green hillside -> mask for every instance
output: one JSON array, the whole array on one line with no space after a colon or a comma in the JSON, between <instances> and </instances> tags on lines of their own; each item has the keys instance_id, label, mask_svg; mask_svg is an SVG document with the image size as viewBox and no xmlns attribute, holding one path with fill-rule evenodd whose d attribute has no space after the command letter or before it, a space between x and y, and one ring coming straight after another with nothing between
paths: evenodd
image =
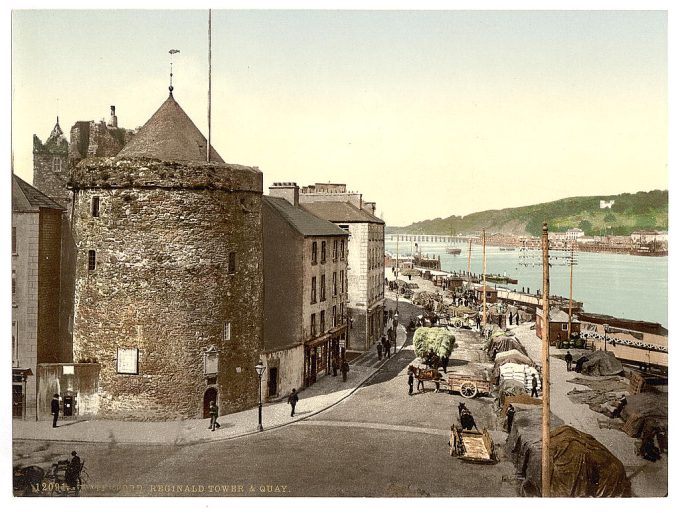
<instances>
[{"instance_id":1,"label":"green hillside","mask_svg":"<svg viewBox=\"0 0 680 513\"><path fill-rule=\"evenodd\" d=\"M627 193L610 196L573 197L529 206L477 212L466 216L451 216L445 219L439 218L417 222L405 227L387 227L387 233L439 234L445 235L471 232L483 229L493 232L540 236L543 221L548 221L549 231L564 231L573 227L579 227L588 235L598 235L604 232L613 235L627 235L636 230L647 229L668 230L668 191L654 190L647 192ZM600 209L599 200L616 200L611 209Z\"/></svg>"}]
</instances>

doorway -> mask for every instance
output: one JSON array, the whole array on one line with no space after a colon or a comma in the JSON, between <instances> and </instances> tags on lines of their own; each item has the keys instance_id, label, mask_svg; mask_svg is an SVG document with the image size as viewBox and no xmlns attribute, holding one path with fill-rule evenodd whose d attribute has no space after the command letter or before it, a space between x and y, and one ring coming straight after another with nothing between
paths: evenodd
<instances>
[{"instance_id":1,"label":"doorway","mask_svg":"<svg viewBox=\"0 0 680 513\"><path fill-rule=\"evenodd\" d=\"M269 367L268 386L268 397L274 397L278 395L278 367Z\"/></svg>"},{"instance_id":2,"label":"doorway","mask_svg":"<svg viewBox=\"0 0 680 513\"><path fill-rule=\"evenodd\" d=\"M217 389L213 387L209 387L211 388L207 388L204 394L203 409L203 418L210 418L210 404L213 400L217 405Z\"/></svg>"}]
</instances>

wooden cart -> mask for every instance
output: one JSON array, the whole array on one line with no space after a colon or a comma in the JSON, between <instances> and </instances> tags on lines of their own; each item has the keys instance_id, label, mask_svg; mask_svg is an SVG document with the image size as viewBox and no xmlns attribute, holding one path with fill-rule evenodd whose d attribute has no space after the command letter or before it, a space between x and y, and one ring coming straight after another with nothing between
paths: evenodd
<instances>
[{"instance_id":1,"label":"wooden cart","mask_svg":"<svg viewBox=\"0 0 680 513\"><path fill-rule=\"evenodd\" d=\"M493 441L490 435L485 428L482 432L465 430L453 424L451 431L449 444L451 456L456 456L460 459L476 463L492 464L497 462L497 458Z\"/></svg>"},{"instance_id":2,"label":"wooden cart","mask_svg":"<svg viewBox=\"0 0 680 513\"><path fill-rule=\"evenodd\" d=\"M447 385L450 392L454 391L459 393L464 397L469 399L473 398L479 394L489 394L491 391L491 383L486 379L471 375L465 375L456 374L448 376L448 381Z\"/></svg>"}]
</instances>

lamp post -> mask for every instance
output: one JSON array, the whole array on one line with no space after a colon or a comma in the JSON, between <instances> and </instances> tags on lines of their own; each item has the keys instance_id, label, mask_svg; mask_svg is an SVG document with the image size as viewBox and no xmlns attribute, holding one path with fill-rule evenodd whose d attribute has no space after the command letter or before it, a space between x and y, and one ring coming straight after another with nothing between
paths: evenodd
<instances>
[{"instance_id":1,"label":"lamp post","mask_svg":"<svg viewBox=\"0 0 680 513\"><path fill-rule=\"evenodd\" d=\"M261 361L256 365L255 369L258 375L259 387L259 397L258 420L258 431L263 431L262 418L262 401L261 384L262 376L266 367Z\"/></svg>"},{"instance_id":2,"label":"lamp post","mask_svg":"<svg viewBox=\"0 0 680 513\"><path fill-rule=\"evenodd\" d=\"M603 325L604 333L604 350L606 353L607 349L607 331L609 327L608 323Z\"/></svg>"}]
</instances>

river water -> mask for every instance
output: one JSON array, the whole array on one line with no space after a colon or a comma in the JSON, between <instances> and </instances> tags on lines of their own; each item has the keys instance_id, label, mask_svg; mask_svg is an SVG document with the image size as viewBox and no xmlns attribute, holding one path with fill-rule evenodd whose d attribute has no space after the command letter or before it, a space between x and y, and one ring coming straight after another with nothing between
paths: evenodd
<instances>
[{"instance_id":1,"label":"river water","mask_svg":"<svg viewBox=\"0 0 680 513\"><path fill-rule=\"evenodd\" d=\"M668 257L651 257L617 254L576 252L573 283L573 299L582 302L586 312L606 314L623 318L656 322L668 327ZM497 285L519 290L528 287L533 293L542 288L542 267L540 250L525 250L503 251L497 247L486 247L487 274L505 274L518 280L517 285ZM441 266L444 271L467 271L468 259L468 247L467 243L418 242L422 254L441 256ZM550 293L569 298L569 276L568 253L563 251L551 251ZM471 256L471 273L482 274L482 247L473 245ZM399 241L399 255L414 254L415 243ZM386 252L396 253L397 241L385 240ZM445 252L447 247L458 247L462 249L461 255L452 255Z\"/></svg>"}]
</instances>

